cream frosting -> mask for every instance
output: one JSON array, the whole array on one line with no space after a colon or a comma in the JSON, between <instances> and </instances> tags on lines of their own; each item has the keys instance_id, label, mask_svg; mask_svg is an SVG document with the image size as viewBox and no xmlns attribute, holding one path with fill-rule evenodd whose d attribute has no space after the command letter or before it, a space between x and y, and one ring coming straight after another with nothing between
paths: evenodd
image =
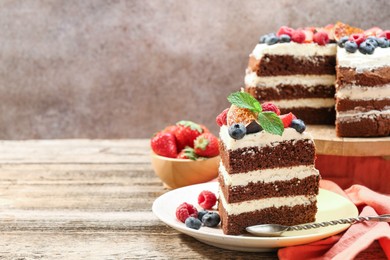
<instances>
[{"instance_id":1,"label":"cream frosting","mask_svg":"<svg viewBox=\"0 0 390 260\"><path fill-rule=\"evenodd\" d=\"M348 111L337 112L336 115L336 120L339 121L359 121L363 118L368 118L373 120L379 116L388 117L390 117L390 106L386 106L384 110L378 111L380 110L372 110L364 112L352 110Z\"/></svg>"},{"instance_id":2,"label":"cream frosting","mask_svg":"<svg viewBox=\"0 0 390 260\"><path fill-rule=\"evenodd\" d=\"M223 178L226 185L237 186L247 186L250 182L255 183L261 182L266 183L271 183L277 181L285 181L290 180L295 178L302 179L311 176L319 176L319 171L312 165L308 166L304 165L290 167L286 167L273 169L267 169L245 172L247 173L228 174L225 167L220 162L219 171Z\"/></svg>"},{"instance_id":3,"label":"cream frosting","mask_svg":"<svg viewBox=\"0 0 390 260\"><path fill-rule=\"evenodd\" d=\"M381 86L371 87L356 85L349 85L343 86L343 88L337 90L336 95L336 97L341 99L362 100L374 100L389 99L390 97L390 84L386 84Z\"/></svg>"},{"instance_id":4,"label":"cream frosting","mask_svg":"<svg viewBox=\"0 0 390 260\"><path fill-rule=\"evenodd\" d=\"M335 107L335 102L334 98L303 98L299 99L293 99L285 100L287 99L281 100L274 100L268 101L273 103L277 106L281 108L295 108L300 107L321 108Z\"/></svg>"},{"instance_id":5,"label":"cream frosting","mask_svg":"<svg viewBox=\"0 0 390 260\"><path fill-rule=\"evenodd\" d=\"M309 43L303 44L292 42L288 43L281 43L272 45L262 44L257 44L251 54L253 56L258 60L265 54L274 55L288 55L298 57L323 56L332 56L336 54L336 44L328 44L321 46L315 43Z\"/></svg>"},{"instance_id":6,"label":"cream frosting","mask_svg":"<svg viewBox=\"0 0 390 260\"><path fill-rule=\"evenodd\" d=\"M292 207L298 205L309 205L317 201L316 195L304 196L305 195L282 197L275 197L263 199L246 201L235 203L227 203L226 199L219 188L219 197L222 204L225 209L229 215L238 215L243 213L250 212L267 208L274 207L278 208L284 206Z\"/></svg>"},{"instance_id":7,"label":"cream frosting","mask_svg":"<svg viewBox=\"0 0 390 260\"><path fill-rule=\"evenodd\" d=\"M382 67L386 66L390 66L390 48L384 48L376 47L374 53L370 55L366 55L361 53L357 50L355 53L351 53L347 52L344 48L337 47L337 63L339 67L351 68L355 68L358 73L360 73L366 70L371 70Z\"/></svg>"},{"instance_id":8,"label":"cream frosting","mask_svg":"<svg viewBox=\"0 0 390 260\"><path fill-rule=\"evenodd\" d=\"M336 79L335 75L302 75L282 76L278 76L260 77L254 72L247 71L245 78L245 85L251 87L270 87L275 88L280 85L301 85L309 87L314 87L319 85L330 86L334 85Z\"/></svg>"},{"instance_id":9,"label":"cream frosting","mask_svg":"<svg viewBox=\"0 0 390 260\"><path fill-rule=\"evenodd\" d=\"M306 139L312 142L312 138L311 134L307 133L308 132L298 133L294 128L285 128L282 136L276 135L263 131L256 133L245 135L242 139L236 140L230 137L227 126L223 125L220 129L220 137L225 146L229 150L233 150L241 148L254 147L273 146L277 146L281 142L289 140L295 140Z\"/></svg>"}]
</instances>

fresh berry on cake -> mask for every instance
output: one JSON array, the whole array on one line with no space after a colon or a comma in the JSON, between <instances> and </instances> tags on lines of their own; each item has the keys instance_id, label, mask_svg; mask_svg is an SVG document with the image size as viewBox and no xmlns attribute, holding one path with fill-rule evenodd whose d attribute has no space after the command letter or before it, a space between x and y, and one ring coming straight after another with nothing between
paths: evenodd
<instances>
[{"instance_id":1,"label":"fresh berry on cake","mask_svg":"<svg viewBox=\"0 0 390 260\"><path fill-rule=\"evenodd\" d=\"M315 148L311 135L306 132L304 122L296 117L291 113L281 115L278 107L271 103L261 105L256 99L246 92L237 92L232 94L227 98L232 104L228 111L224 111L216 120L220 123L220 151L221 161L219 171L219 200L218 207L221 219L221 226L225 234L237 235L244 233L247 226L268 223L274 223L286 225L295 225L314 221L317 210L316 197L318 193L320 176L318 171L314 168Z\"/></svg>"},{"instance_id":2,"label":"fresh berry on cake","mask_svg":"<svg viewBox=\"0 0 390 260\"><path fill-rule=\"evenodd\" d=\"M337 55L336 108L336 132L338 136L345 137L386 136L390 135L390 47L390 31L384 31L376 27L363 32L343 36L338 39Z\"/></svg>"},{"instance_id":3,"label":"fresh berry on cake","mask_svg":"<svg viewBox=\"0 0 390 260\"><path fill-rule=\"evenodd\" d=\"M261 102L269 101L278 106L283 114L291 112L309 124L334 124L335 116L334 106L335 82L335 64L336 46L332 32L332 26L317 28L311 27L303 29L294 29L283 25L276 33L272 33L262 36L249 57L249 62L245 78L245 90Z\"/></svg>"}]
</instances>

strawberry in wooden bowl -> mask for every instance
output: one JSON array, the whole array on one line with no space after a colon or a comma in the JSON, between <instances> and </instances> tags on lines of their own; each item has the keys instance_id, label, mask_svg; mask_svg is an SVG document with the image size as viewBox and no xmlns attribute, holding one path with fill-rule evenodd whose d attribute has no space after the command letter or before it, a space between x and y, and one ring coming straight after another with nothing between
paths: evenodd
<instances>
[{"instance_id":1,"label":"strawberry in wooden bowl","mask_svg":"<svg viewBox=\"0 0 390 260\"><path fill-rule=\"evenodd\" d=\"M151 142L152 153L151 158L153 168L156 174L163 182L166 187L172 189L205 182L209 181L217 177L220 158L219 153L218 139L204 126L193 122L184 120L167 127L163 130L157 133L152 137Z\"/></svg>"}]
</instances>

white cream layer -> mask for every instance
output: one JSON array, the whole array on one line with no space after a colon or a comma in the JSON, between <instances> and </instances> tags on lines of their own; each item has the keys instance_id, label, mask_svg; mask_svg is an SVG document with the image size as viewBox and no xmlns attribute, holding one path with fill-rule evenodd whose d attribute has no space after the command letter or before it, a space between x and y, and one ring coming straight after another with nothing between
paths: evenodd
<instances>
[{"instance_id":1,"label":"white cream layer","mask_svg":"<svg viewBox=\"0 0 390 260\"><path fill-rule=\"evenodd\" d=\"M353 111L347 111L337 112L336 115L336 120L341 122L346 121L359 121L364 118L368 118L373 120L379 116L390 117L390 107L385 107L384 110L378 111L380 110L373 110L365 112L356 111L352 110Z\"/></svg>"},{"instance_id":2,"label":"white cream layer","mask_svg":"<svg viewBox=\"0 0 390 260\"><path fill-rule=\"evenodd\" d=\"M254 147L273 146L277 146L281 142L289 140L294 140L307 139L312 142L312 138L311 134L307 133L308 132L298 133L294 128L285 128L282 136L271 134L264 131L264 130L260 132L252 134L245 135L242 139L238 140L231 138L228 132L228 127L224 124L220 129L220 137L225 146L229 150L233 150L241 148Z\"/></svg>"},{"instance_id":3,"label":"white cream layer","mask_svg":"<svg viewBox=\"0 0 390 260\"><path fill-rule=\"evenodd\" d=\"M351 68L355 68L359 74L365 70L371 70L382 67L386 66L390 66L390 48L384 48L376 47L374 53L370 55L366 55L361 53L357 50L355 53L351 53L347 52L344 48L337 47L337 62L338 66L342 67Z\"/></svg>"},{"instance_id":4,"label":"white cream layer","mask_svg":"<svg viewBox=\"0 0 390 260\"><path fill-rule=\"evenodd\" d=\"M229 215L236 215L248 212L265 209L267 208L274 207L278 208L284 206L292 207L298 205L305 205L303 206L309 205L316 201L316 195L306 196L302 195L298 196L278 197L267 198L265 199L253 200L235 203L227 203L223 193L219 189L219 197L221 200L223 206Z\"/></svg>"},{"instance_id":5,"label":"white cream layer","mask_svg":"<svg viewBox=\"0 0 390 260\"><path fill-rule=\"evenodd\" d=\"M330 86L334 85L336 79L335 75L304 75L282 76L278 76L260 77L254 72L250 72L248 71L245 77L245 85L251 87L270 87L275 88L279 85L301 85L309 87L313 87L319 85Z\"/></svg>"},{"instance_id":6,"label":"white cream layer","mask_svg":"<svg viewBox=\"0 0 390 260\"><path fill-rule=\"evenodd\" d=\"M335 96L341 99L362 100L374 100L389 99L390 97L390 83L385 85L375 87L371 87L355 85L349 85L345 86L337 91Z\"/></svg>"},{"instance_id":7,"label":"white cream layer","mask_svg":"<svg viewBox=\"0 0 390 260\"><path fill-rule=\"evenodd\" d=\"M250 54L258 60L265 54L274 55L286 55L298 57L302 57L306 58L312 56L330 56L336 54L336 44L328 44L324 46L321 46L315 43L297 44L299 43L292 42L288 43L280 43L272 45L262 44L257 44L252 53Z\"/></svg>"},{"instance_id":8,"label":"white cream layer","mask_svg":"<svg viewBox=\"0 0 390 260\"><path fill-rule=\"evenodd\" d=\"M301 165L301 166L286 167L273 169L266 169L247 172L246 173L228 174L225 167L220 162L219 171L223 178L225 183L225 185L229 185L233 187L238 186L245 186L252 182L253 183L271 183L277 181L286 181L294 179L294 178L303 179L310 176L318 176L319 174L318 170L314 168L314 165L308 166Z\"/></svg>"},{"instance_id":9,"label":"white cream layer","mask_svg":"<svg viewBox=\"0 0 390 260\"><path fill-rule=\"evenodd\" d=\"M299 99L281 100L274 100L268 101L273 103L278 107L287 109L294 108L302 107L319 108L326 108L333 107L335 106L335 102L334 98L303 98Z\"/></svg>"}]
</instances>

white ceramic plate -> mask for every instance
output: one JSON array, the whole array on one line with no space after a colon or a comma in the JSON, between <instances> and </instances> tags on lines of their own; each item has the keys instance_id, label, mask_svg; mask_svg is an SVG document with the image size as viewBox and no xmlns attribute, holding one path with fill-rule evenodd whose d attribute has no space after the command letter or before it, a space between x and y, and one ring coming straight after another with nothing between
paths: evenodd
<instances>
[{"instance_id":1,"label":"white ceramic plate","mask_svg":"<svg viewBox=\"0 0 390 260\"><path fill-rule=\"evenodd\" d=\"M253 252L270 251L283 247L304 244L319 240L341 232L348 228L350 224L339 225L309 230L289 232L285 232L285 236L279 237L257 237L250 235L245 235L235 236L223 234L222 230L219 226L215 228L202 227L198 230L187 228L185 224L176 219L175 212L176 208L183 202L187 202L192 204L201 210L197 203L197 198L200 192L204 190L209 190L217 194L218 186L217 182L207 183L189 186L167 192L154 201L152 209L155 215L162 221L173 228L198 240L207 244L221 248L232 250ZM316 222L320 222L342 218L354 217L358 216L358 211L354 204L347 199L335 193L321 189L318 196L318 211L316 217Z\"/></svg>"}]
</instances>

